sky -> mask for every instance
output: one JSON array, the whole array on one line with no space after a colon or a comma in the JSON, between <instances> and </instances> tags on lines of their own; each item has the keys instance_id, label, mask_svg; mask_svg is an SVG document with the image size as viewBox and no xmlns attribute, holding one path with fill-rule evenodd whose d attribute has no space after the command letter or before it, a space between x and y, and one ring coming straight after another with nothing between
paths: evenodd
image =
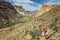
<instances>
[{"instance_id":1,"label":"sky","mask_svg":"<svg viewBox=\"0 0 60 40\"><path fill-rule=\"evenodd\" d=\"M60 4L60 0L2 0L5 1L9 2L14 5L22 6L25 10L30 11L40 10L42 6L42 4Z\"/></svg>"}]
</instances>

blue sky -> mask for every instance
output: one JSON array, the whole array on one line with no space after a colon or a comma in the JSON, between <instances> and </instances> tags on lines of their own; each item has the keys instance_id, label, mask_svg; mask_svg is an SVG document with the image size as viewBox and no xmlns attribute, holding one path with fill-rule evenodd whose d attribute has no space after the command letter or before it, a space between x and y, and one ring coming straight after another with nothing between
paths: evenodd
<instances>
[{"instance_id":1,"label":"blue sky","mask_svg":"<svg viewBox=\"0 0 60 40\"><path fill-rule=\"evenodd\" d=\"M40 9L43 3L44 4L60 4L60 0L3 0L9 2L10 2L14 5L24 6L23 7L24 9L29 11L40 10Z\"/></svg>"}]
</instances>

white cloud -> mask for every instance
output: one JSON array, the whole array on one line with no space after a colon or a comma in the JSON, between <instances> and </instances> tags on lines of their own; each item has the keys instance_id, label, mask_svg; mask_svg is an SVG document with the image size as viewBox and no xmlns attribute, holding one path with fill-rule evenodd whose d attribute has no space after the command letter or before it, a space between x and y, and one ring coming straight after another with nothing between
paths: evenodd
<instances>
[{"instance_id":1,"label":"white cloud","mask_svg":"<svg viewBox=\"0 0 60 40\"><path fill-rule=\"evenodd\" d=\"M23 6L25 10L26 9L26 10L36 10L41 8L41 4L38 4L38 3L29 0L6 0L7 1L11 2L12 4L15 4L15 5L20 5L20 6ZM45 2L44 4L60 4L60 0L48 0L48 2ZM5 1L5 0L4 0ZM46 1L46 0L45 0Z\"/></svg>"},{"instance_id":2,"label":"white cloud","mask_svg":"<svg viewBox=\"0 0 60 40\"><path fill-rule=\"evenodd\" d=\"M37 7L39 6L39 4L29 0L13 0L14 4L17 5L21 5L28 4L32 6Z\"/></svg>"},{"instance_id":3,"label":"white cloud","mask_svg":"<svg viewBox=\"0 0 60 40\"><path fill-rule=\"evenodd\" d=\"M17 5L24 6L22 7L26 10L30 10L28 11L32 10L30 11L36 10L40 8L39 4L36 3L32 1L28 0L13 0L14 4Z\"/></svg>"}]
</instances>

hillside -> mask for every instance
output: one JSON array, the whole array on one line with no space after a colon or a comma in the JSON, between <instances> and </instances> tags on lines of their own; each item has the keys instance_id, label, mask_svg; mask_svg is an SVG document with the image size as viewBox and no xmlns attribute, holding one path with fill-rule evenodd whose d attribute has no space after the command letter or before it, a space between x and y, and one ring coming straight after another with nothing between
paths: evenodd
<instances>
[{"instance_id":1,"label":"hillside","mask_svg":"<svg viewBox=\"0 0 60 40\"><path fill-rule=\"evenodd\" d=\"M59 35L60 35L60 5L51 5L49 6L49 5L43 5L42 7L43 7L42 10L40 12L38 11L38 14L37 15L35 15L38 21L40 21L42 27L47 27L48 28L48 31L50 29L50 30L53 30L50 32L51 33L52 31L53 33L51 35L49 35L46 40L60 40L59 38L60 38ZM42 13L42 15L39 14ZM42 11L43 9L44 11ZM54 33L53 31L55 31ZM45 10L44 10L45 9ZM49 9L49 10L48 10ZM44 12L45 11L45 12ZM43 12L43 13L42 12ZM56 37L57 37L57 38Z\"/></svg>"},{"instance_id":2,"label":"hillside","mask_svg":"<svg viewBox=\"0 0 60 40\"><path fill-rule=\"evenodd\" d=\"M42 4L42 9L37 11L35 14L36 14L33 19L33 16L32 19L27 22L23 23L21 23L11 26L7 28L3 29L0 30L0 40L60 40L60 5L48 5L44 4L43 6ZM44 36L43 33L43 29L46 28L47 28L48 32L47 36ZM46 11L48 10L44 10L48 8L50 10ZM42 14L42 12L43 12L43 13ZM41 14L41 15L40 16L40 14Z\"/></svg>"},{"instance_id":3,"label":"hillside","mask_svg":"<svg viewBox=\"0 0 60 40\"><path fill-rule=\"evenodd\" d=\"M12 23L16 21L19 21L20 20L22 16L19 14L18 13L15 9L11 4L12 3L0 1L0 28L7 24L12 22Z\"/></svg>"}]
</instances>

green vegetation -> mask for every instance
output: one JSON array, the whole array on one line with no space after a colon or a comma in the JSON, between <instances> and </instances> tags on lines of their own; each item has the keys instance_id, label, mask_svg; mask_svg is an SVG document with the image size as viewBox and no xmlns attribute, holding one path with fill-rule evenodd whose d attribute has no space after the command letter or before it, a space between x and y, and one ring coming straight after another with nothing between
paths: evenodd
<instances>
[{"instance_id":1,"label":"green vegetation","mask_svg":"<svg viewBox=\"0 0 60 40\"><path fill-rule=\"evenodd\" d=\"M32 17L30 16L25 16L22 18L26 21L31 21L32 19Z\"/></svg>"},{"instance_id":2,"label":"green vegetation","mask_svg":"<svg viewBox=\"0 0 60 40\"><path fill-rule=\"evenodd\" d=\"M43 29L42 28L41 26L39 29L40 34L41 33Z\"/></svg>"},{"instance_id":3,"label":"green vegetation","mask_svg":"<svg viewBox=\"0 0 60 40\"><path fill-rule=\"evenodd\" d=\"M24 23L32 20L32 17L30 16L25 16L19 21L7 23L6 24L1 26L0 29L4 28L15 25L21 23L19 24L24 24Z\"/></svg>"},{"instance_id":4,"label":"green vegetation","mask_svg":"<svg viewBox=\"0 0 60 40\"><path fill-rule=\"evenodd\" d=\"M29 35L33 35L33 32L30 30L28 31Z\"/></svg>"}]
</instances>

